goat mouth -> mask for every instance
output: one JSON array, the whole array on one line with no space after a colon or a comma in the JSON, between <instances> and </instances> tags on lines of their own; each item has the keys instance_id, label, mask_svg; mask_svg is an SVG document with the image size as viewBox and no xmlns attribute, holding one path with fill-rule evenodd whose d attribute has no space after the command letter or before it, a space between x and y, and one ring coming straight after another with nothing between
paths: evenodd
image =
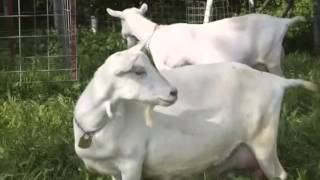
<instances>
[{"instance_id":1,"label":"goat mouth","mask_svg":"<svg viewBox=\"0 0 320 180\"><path fill-rule=\"evenodd\" d=\"M159 102L159 105L164 106L169 106L175 103L175 102L177 98L170 99L158 98Z\"/></svg>"}]
</instances>

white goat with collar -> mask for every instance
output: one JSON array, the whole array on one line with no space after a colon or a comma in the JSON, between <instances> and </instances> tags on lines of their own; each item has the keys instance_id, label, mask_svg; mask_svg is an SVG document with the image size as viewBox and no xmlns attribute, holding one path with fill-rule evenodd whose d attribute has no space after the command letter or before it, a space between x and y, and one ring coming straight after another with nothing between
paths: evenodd
<instances>
[{"instance_id":1,"label":"white goat with collar","mask_svg":"<svg viewBox=\"0 0 320 180\"><path fill-rule=\"evenodd\" d=\"M219 62L232 61L243 63L254 67L263 64L267 67L267 71L278 75L282 75L281 66L281 60L284 53L283 51L282 42L289 26L304 19L303 17L296 17L291 19L285 18L279 18L261 14L253 14L237 17L229 18L205 24L185 24L183 23L157 26L157 24L147 19L143 16L148 9L145 3L139 9L135 8L129 8L122 11L118 11L107 9L107 12L114 17L120 18L122 26L122 35L127 41L129 47L137 43L137 41L148 42L149 50L154 60L156 67L161 70L168 69L193 64L207 64Z\"/></svg>"},{"instance_id":2,"label":"white goat with collar","mask_svg":"<svg viewBox=\"0 0 320 180\"><path fill-rule=\"evenodd\" d=\"M312 83L301 80L289 80L267 73L260 72L239 63L220 63L208 65L197 65L183 67L161 72L165 79L160 74L150 63L148 58L135 47L128 50L113 54L107 60L97 71L77 102L75 109L75 121L74 125L75 145L76 152L88 168L102 174L111 174L115 180L140 180L142 176L146 178L171 179L198 173L209 168L211 172L218 174L231 168L244 167L251 159L256 159L262 170L269 179L278 177L282 180L287 176L277 157L277 135L279 116L283 94L285 89L291 86L303 86L308 89L315 90L316 86ZM144 122L144 104L165 106L175 103L168 107L156 106L154 114L154 123L152 128L148 128ZM85 148L78 147L80 139L88 131L93 131L91 146ZM177 90L169 84L167 80L175 86L178 90L179 97L176 102Z\"/></svg>"},{"instance_id":3,"label":"white goat with collar","mask_svg":"<svg viewBox=\"0 0 320 180\"><path fill-rule=\"evenodd\" d=\"M140 44L128 50L116 53L110 56L106 61L95 73L94 77L90 82L78 100L75 110L75 119L82 130L86 132L94 132L101 129L99 127L103 126L101 119L107 118L106 114L110 118L116 117L118 115L112 113L112 107L123 101L134 100L142 101L148 104L170 105L176 100L177 96L175 88L169 85L169 84L158 72L151 64L145 54L141 52L142 45Z\"/></svg>"}]
</instances>

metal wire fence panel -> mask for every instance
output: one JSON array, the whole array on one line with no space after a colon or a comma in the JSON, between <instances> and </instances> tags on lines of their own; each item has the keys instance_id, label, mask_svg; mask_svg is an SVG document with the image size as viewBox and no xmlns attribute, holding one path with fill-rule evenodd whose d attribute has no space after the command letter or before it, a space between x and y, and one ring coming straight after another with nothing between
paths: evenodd
<instances>
[{"instance_id":1,"label":"metal wire fence panel","mask_svg":"<svg viewBox=\"0 0 320 180\"><path fill-rule=\"evenodd\" d=\"M5 81L22 82L26 79L34 79L34 81L66 81L78 79L76 37L76 0L0 0L0 79L6 77ZM185 23L202 23L206 4L206 0L144 0L150 5L146 16L158 24ZM240 0L214 0L211 12L210 20L213 21L239 14L241 7L238 7ZM119 19L114 18L105 13L105 7L100 7L101 13L97 14L99 27L107 27L119 31L120 23ZM81 13L80 25L91 26L86 21L90 22L92 13ZM122 0L117 9L122 10L129 7L138 6L138 4L129 4Z\"/></svg>"},{"instance_id":2,"label":"metal wire fence panel","mask_svg":"<svg viewBox=\"0 0 320 180\"><path fill-rule=\"evenodd\" d=\"M77 65L76 42L76 0L0 0L1 7L0 8L0 70L2 81L22 82L29 81L64 81L77 80Z\"/></svg>"},{"instance_id":3,"label":"metal wire fence panel","mask_svg":"<svg viewBox=\"0 0 320 180\"><path fill-rule=\"evenodd\" d=\"M151 5L147 14L148 17L154 21L160 24L168 24L177 23L186 22L185 15L185 2L183 1L169 1L163 2L160 0L161 1L156 1Z\"/></svg>"},{"instance_id":4,"label":"metal wire fence panel","mask_svg":"<svg viewBox=\"0 0 320 180\"><path fill-rule=\"evenodd\" d=\"M191 0L185 2L187 3L186 7L186 20L188 23L195 24L199 24L203 23L205 9L206 7L206 1L189 1ZM211 11L212 13L212 10Z\"/></svg>"},{"instance_id":5,"label":"metal wire fence panel","mask_svg":"<svg viewBox=\"0 0 320 180\"><path fill-rule=\"evenodd\" d=\"M182 23L186 22L186 8L185 4L186 5L184 0L177 0L173 1L163 0L153 0L155 1L148 0L143 1L148 4L148 10L146 14L147 17L153 21L159 24L163 24ZM105 28L103 27L111 28L118 31L120 26L120 22L119 19L114 18L107 14L100 15L99 13L99 24L100 28ZM132 7L139 7L139 5L137 5L127 4L123 3L121 8L115 9L117 10L121 10ZM85 19L89 19L88 15Z\"/></svg>"},{"instance_id":6,"label":"metal wire fence panel","mask_svg":"<svg viewBox=\"0 0 320 180\"><path fill-rule=\"evenodd\" d=\"M209 21L214 21L238 15L240 13L241 9L242 8L238 5L244 4L240 2L236 3L235 4L235 0L213 0L212 9L211 7ZM206 6L206 1L204 0L186 0L186 19L187 23L198 24L199 24L203 23ZM247 9L249 8L244 8Z\"/></svg>"},{"instance_id":7,"label":"metal wire fence panel","mask_svg":"<svg viewBox=\"0 0 320 180\"><path fill-rule=\"evenodd\" d=\"M155 0L151 1L145 0L148 4L149 8L146 16L153 21L159 24L184 23L200 24L203 23L205 9L206 7L206 0L177 0L173 1L165 0ZM210 21L219 20L225 18L239 15L241 11L244 12L244 10L248 13L248 7L241 7L247 0L213 0L213 3L210 15ZM102 14L104 15L99 15L99 27L112 27L113 29L118 31L120 26L120 22L118 19L111 17L107 14ZM134 5L130 4L122 3L122 7L116 10L121 10L135 6L135 7L139 7L139 5ZM91 19L88 15L87 20Z\"/></svg>"}]
</instances>

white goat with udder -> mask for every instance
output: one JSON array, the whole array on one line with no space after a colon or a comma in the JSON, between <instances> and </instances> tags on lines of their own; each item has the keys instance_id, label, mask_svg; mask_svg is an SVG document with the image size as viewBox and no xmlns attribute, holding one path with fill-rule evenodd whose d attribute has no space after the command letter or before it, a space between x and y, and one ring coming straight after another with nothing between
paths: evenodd
<instances>
[{"instance_id":1,"label":"white goat with udder","mask_svg":"<svg viewBox=\"0 0 320 180\"><path fill-rule=\"evenodd\" d=\"M84 161L87 168L102 174L109 174L116 180L139 180L143 177L159 179L173 179L201 172L206 169L217 175L232 168L242 168L254 163L270 179L278 176L281 180L286 179L287 175L280 163L277 156L277 135L279 117L283 95L286 88L294 86L301 86L314 91L317 87L313 84L304 80L287 79L267 73L257 71L245 65L237 63L219 63L207 65L201 65L187 66L166 71L158 72L151 64L146 55L141 52L139 44L133 48L111 55L97 71L77 102L75 109L74 129L76 154ZM153 123L152 128L146 126L144 122L144 114L145 106L154 106L161 105L155 107L153 114Z\"/></svg>"},{"instance_id":2,"label":"white goat with udder","mask_svg":"<svg viewBox=\"0 0 320 180\"><path fill-rule=\"evenodd\" d=\"M111 16L120 18L122 26L122 35L127 41L129 47L137 43L137 41L147 42L147 47L153 57L155 65L159 70L168 69L193 64L207 64L219 62L232 61L243 63L253 67L265 67L264 70L278 75L282 75L281 64L281 60L284 53L283 51L282 42L289 26L304 19L303 17L287 18L279 18L261 14L253 14L237 17L229 18L205 24L187 24L183 23L167 25L159 25L147 19L143 16L148 9L145 3L139 9L135 8L129 8L122 11L113 10L108 8L107 11Z\"/></svg>"}]
</instances>

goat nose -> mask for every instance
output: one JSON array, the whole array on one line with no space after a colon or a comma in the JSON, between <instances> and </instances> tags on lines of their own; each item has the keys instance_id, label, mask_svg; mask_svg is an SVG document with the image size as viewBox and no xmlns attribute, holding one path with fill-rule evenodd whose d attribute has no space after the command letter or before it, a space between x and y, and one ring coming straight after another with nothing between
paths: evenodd
<instances>
[{"instance_id":1,"label":"goat nose","mask_svg":"<svg viewBox=\"0 0 320 180\"><path fill-rule=\"evenodd\" d=\"M177 96L178 92L177 89L173 89L170 91L170 95L173 96Z\"/></svg>"}]
</instances>

